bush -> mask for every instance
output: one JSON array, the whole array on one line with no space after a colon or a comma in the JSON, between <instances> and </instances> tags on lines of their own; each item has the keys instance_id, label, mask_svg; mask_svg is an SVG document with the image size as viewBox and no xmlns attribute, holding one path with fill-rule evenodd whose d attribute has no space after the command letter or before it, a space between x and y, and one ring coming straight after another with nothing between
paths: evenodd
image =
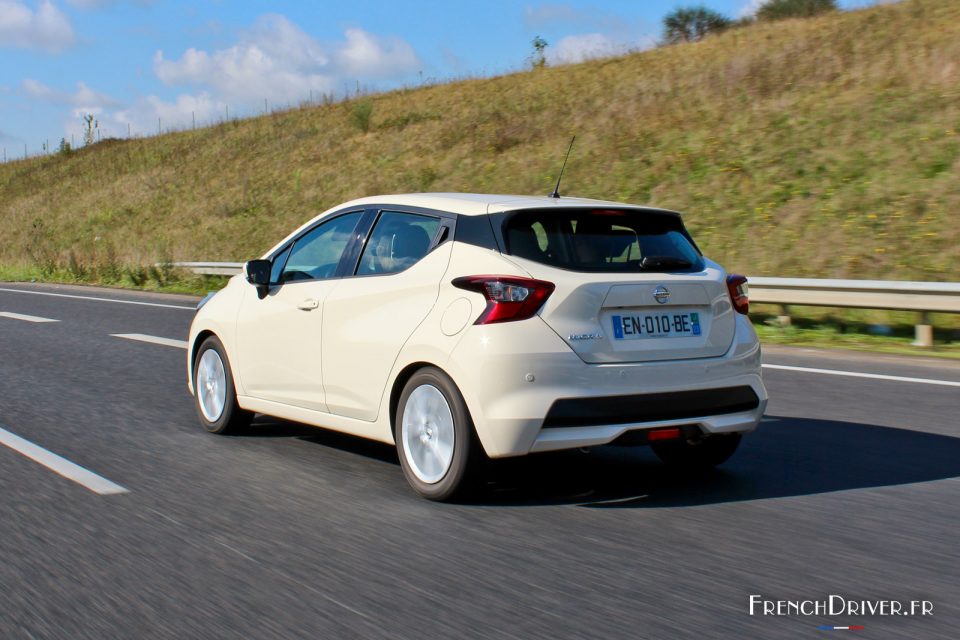
<instances>
[{"instance_id":1,"label":"bush","mask_svg":"<svg viewBox=\"0 0 960 640\"><path fill-rule=\"evenodd\" d=\"M731 20L723 15L702 6L696 7L678 8L664 17L664 41L670 44L699 41L708 34L722 31L731 25Z\"/></svg>"},{"instance_id":2,"label":"bush","mask_svg":"<svg viewBox=\"0 0 960 640\"><path fill-rule=\"evenodd\" d=\"M791 18L801 18L808 17L839 9L836 0L769 0L757 10L756 16L760 20L777 20Z\"/></svg>"},{"instance_id":3,"label":"bush","mask_svg":"<svg viewBox=\"0 0 960 640\"><path fill-rule=\"evenodd\" d=\"M365 133L369 131L371 127L371 121L373 109L373 102L369 99L364 99L355 103L351 112L351 118L354 125L361 131Z\"/></svg>"}]
</instances>

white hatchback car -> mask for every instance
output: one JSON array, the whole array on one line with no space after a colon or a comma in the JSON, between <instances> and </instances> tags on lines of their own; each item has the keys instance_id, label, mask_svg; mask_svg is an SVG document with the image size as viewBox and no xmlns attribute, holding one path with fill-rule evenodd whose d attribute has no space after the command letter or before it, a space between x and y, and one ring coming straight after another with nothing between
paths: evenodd
<instances>
[{"instance_id":1,"label":"white hatchback car","mask_svg":"<svg viewBox=\"0 0 960 640\"><path fill-rule=\"evenodd\" d=\"M742 433L755 429L767 403L758 338L747 317L746 281L704 258L676 213L647 207L573 198L461 194L415 194L363 198L332 208L300 227L199 306L189 335L188 376L199 419L209 432L223 433L244 428L256 412L395 444L405 477L416 491L429 499L449 499L465 487L478 460L608 444L649 444L665 463L708 467L725 461L736 449Z\"/></svg>"}]
</instances>

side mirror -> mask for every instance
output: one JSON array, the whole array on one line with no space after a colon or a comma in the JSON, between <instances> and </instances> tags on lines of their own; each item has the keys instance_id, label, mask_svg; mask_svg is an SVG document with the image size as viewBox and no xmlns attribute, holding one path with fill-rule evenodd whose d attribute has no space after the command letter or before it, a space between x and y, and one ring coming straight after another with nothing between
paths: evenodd
<instances>
[{"instance_id":1,"label":"side mirror","mask_svg":"<svg viewBox=\"0 0 960 640\"><path fill-rule=\"evenodd\" d=\"M244 266L244 272L249 283L257 287L261 298L265 295L270 284L270 280L272 264L269 260L258 259L248 261Z\"/></svg>"}]
</instances>

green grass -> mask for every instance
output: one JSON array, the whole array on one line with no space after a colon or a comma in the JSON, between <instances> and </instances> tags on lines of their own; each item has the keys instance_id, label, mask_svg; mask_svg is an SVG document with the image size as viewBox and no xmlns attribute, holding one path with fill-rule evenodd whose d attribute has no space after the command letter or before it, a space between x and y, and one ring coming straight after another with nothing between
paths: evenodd
<instances>
[{"instance_id":1,"label":"green grass","mask_svg":"<svg viewBox=\"0 0 960 640\"><path fill-rule=\"evenodd\" d=\"M775 344L827 348L839 348L866 351L960 359L960 340L940 334L933 348L920 348L912 345L913 336L898 332L890 336L870 335L865 327L860 327L830 323L782 327L765 323L754 318L754 325L763 344Z\"/></svg>"},{"instance_id":2,"label":"green grass","mask_svg":"<svg viewBox=\"0 0 960 640\"><path fill-rule=\"evenodd\" d=\"M125 267L113 274L90 272L80 272L66 268L43 269L34 265L0 265L0 282L39 282L65 284L95 284L101 286L193 295L204 295L211 291L217 291L225 285L228 278L223 276L203 276L194 274L188 271L163 266L153 267Z\"/></svg>"},{"instance_id":3,"label":"green grass","mask_svg":"<svg viewBox=\"0 0 960 640\"><path fill-rule=\"evenodd\" d=\"M578 135L561 190L567 194L652 204L680 210L705 253L735 271L753 275L933 280L960 280L960 74L960 4L954 0L911 0L862 10L737 28L697 43L666 47L616 58L362 97L350 102L308 107L153 138L105 141L73 152L0 164L0 263L13 270L29 264L43 278L135 285L145 265L182 260L244 260L261 254L292 228L327 207L358 196L425 190L546 194L553 186L570 134Z\"/></svg>"}]
</instances>

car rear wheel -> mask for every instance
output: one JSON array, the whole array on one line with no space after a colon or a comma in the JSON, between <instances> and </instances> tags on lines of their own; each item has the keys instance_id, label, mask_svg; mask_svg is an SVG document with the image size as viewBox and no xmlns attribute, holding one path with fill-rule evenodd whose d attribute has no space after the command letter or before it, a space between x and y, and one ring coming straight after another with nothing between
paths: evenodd
<instances>
[{"instance_id":1,"label":"car rear wheel","mask_svg":"<svg viewBox=\"0 0 960 640\"><path fill-rule=\"evenodd\" d=\"M482 453L474 438L472 421L461 394L451 379L439 369L429 367L417 371L405 385L398 404L394 427L394 434L401 466L408 482L415 491L425 498L438 501L449 500L464 493L468 487L475 461Z\"/></svg>"},{"instance_id":2,"label":"car rear wheel","mask_svg":"<svg viewBox=\"0 0 960 640\"><path fill-rule=\"evenodd\" d=\"M206 430L212 433L225 434L237 433L248 427L254 414L239 407L229 362L224 347L218 338L210 336L200 345L194 365L194 387L195 407L199 420Z\"/></svg>"},{"instance_id":3,"label":"car rear wheel","mask_svg":"<svg viewBox=\"0 0 960 640\"><path fill-rule=\"evenodd\" d=\"M654 452L664 463L673 466L692 469L701 469L710 468L721 464L730 458L738 447L741 440L741 434L730 434L714 435L695 439L670 441L655 443L651 445Z\"/></svg>"}]
</instances>

